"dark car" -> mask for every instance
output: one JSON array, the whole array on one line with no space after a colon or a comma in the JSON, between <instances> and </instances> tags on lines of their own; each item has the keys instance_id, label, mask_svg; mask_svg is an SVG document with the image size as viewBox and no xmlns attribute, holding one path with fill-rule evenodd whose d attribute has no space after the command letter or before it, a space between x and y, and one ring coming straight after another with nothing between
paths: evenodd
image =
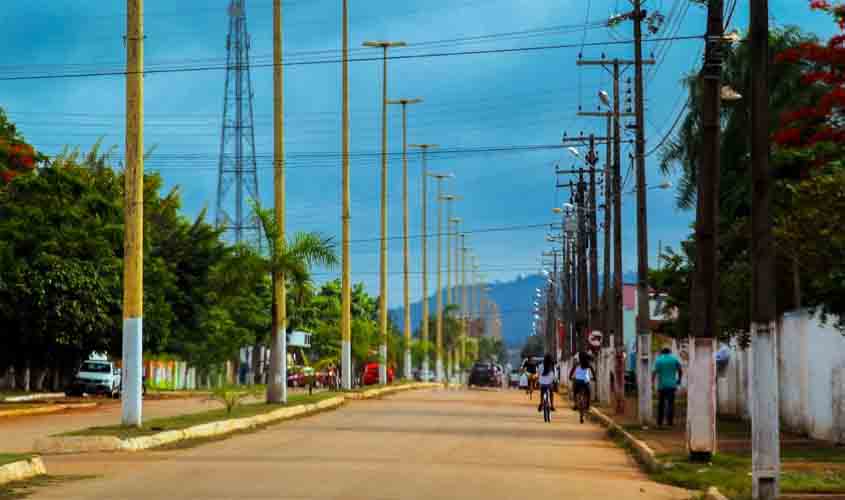
<instances>
[{"instance_id":1,"label":"dark car","mask_svg":"<svg viewBox=\"0 0 845 500\"><path fill-rule=\"evenodd\" d=\"M471 370L468 383L470 386L487 387L496 386L497 379L494 365L490 363L475 363Z\"/></svg>"}]
</instances>

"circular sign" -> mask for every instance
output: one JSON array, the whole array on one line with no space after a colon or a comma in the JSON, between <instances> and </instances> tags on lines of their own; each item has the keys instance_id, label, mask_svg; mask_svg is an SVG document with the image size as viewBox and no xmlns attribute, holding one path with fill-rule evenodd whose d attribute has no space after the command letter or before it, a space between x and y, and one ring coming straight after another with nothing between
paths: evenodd
<instances>
[{"instance_id":1,"label":"circular sign","mask_svg":"<svg viewBox=\"0 0 845 500\"><path fill-rule=\"evenodd\" d=\"M602 344L603 336L602 331L594 330L589 334L588 339L588 343L594 348L600 348Z\"/></svg>"}]
</instances>

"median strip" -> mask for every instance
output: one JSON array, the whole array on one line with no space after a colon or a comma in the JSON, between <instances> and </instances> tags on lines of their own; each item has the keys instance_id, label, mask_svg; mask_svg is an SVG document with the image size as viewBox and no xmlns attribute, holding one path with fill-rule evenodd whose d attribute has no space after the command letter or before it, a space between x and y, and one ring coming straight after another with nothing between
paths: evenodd
<instances>
[{"instance_id":1,"label":"median strip","mask_svg":"<svg viewBox=\"0 0 845 500\"><path fill-rule=\"evenodd\" d=\"M102 451L137 451L155 448L184 441L222 436L340 407L348 400L366 400L409 390L442 387L442 384L420 383L379 388L341 394L321 393L310 396L302 395L292 396L288 405L248 404L235 407L231 413L221 410L146 421L141 428L120 426L92 428L61 435L37 439L33 448L38 452L45 454L78 453Z\"/></svg>"},{"instance_id":2,"label":"median strip","mask_svg":"<svg viewBox=\"0 0 845 500\"><path fill-rule=\"evenodd\" d=\"M43 462L40 457L19 457L22 459L4 463L4 455L0 455L0 462L5 464L0 466L0 485L12 482L24 480L46 474L46 469Z\"/></svg>"},{"instance_id":3,"label":"median strip","mask_svg":"<svg viewBox=\"0 0 845 500\"><path fill-rule=\"evenodd\" d=\"M81 403L77 404L59 404L28 407L23 407L7 410L0 409L0 418L5 417L11 417L26 416L46 414L55 413L71 409L79 409L96 407L99 403Z\"/></svg>"}]
</instances>

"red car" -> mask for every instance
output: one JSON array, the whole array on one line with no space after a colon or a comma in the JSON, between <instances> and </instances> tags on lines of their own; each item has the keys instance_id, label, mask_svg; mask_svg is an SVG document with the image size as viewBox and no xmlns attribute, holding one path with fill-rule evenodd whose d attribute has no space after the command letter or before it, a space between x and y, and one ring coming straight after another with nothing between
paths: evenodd
<instances>
[{"instance_id":1,"label":"red car","mask_svg":"<svg viewBox=\"0 0 845 500\"><path fill-rule=\"evenodd\" d=\"M364 367L362 374L361 381L362 385L375 385L379 383L379 363L367 363ZM392 383L394 379L394 371L392 367L388 367L387 372L387 379L388 383Z\"/></svg>"}]
</instances>

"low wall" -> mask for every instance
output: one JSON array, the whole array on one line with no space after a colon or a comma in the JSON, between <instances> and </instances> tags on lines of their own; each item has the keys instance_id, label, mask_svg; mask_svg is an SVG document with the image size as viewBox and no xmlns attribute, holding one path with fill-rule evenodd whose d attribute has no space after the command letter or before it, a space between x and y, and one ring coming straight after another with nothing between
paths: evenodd
<instances>
[{"instance_id":1,"label":"low wall","mask_svg":"<svg viewBox=\"0 0 845 500\"><path fill-rule=\"evenodd\" d=\"M779 323L778 350L780 417L784 428L813 438L836 443L845 443L845 336L829 323L822 323L819 317L804 310L785 314ZM753 389L751 373L750 352L754 345L744 350L732 345L730 358L726 367L720 370L718 384L718 407L720 415L749 419L749 397Z\"/></svg>"}]
</instances>

